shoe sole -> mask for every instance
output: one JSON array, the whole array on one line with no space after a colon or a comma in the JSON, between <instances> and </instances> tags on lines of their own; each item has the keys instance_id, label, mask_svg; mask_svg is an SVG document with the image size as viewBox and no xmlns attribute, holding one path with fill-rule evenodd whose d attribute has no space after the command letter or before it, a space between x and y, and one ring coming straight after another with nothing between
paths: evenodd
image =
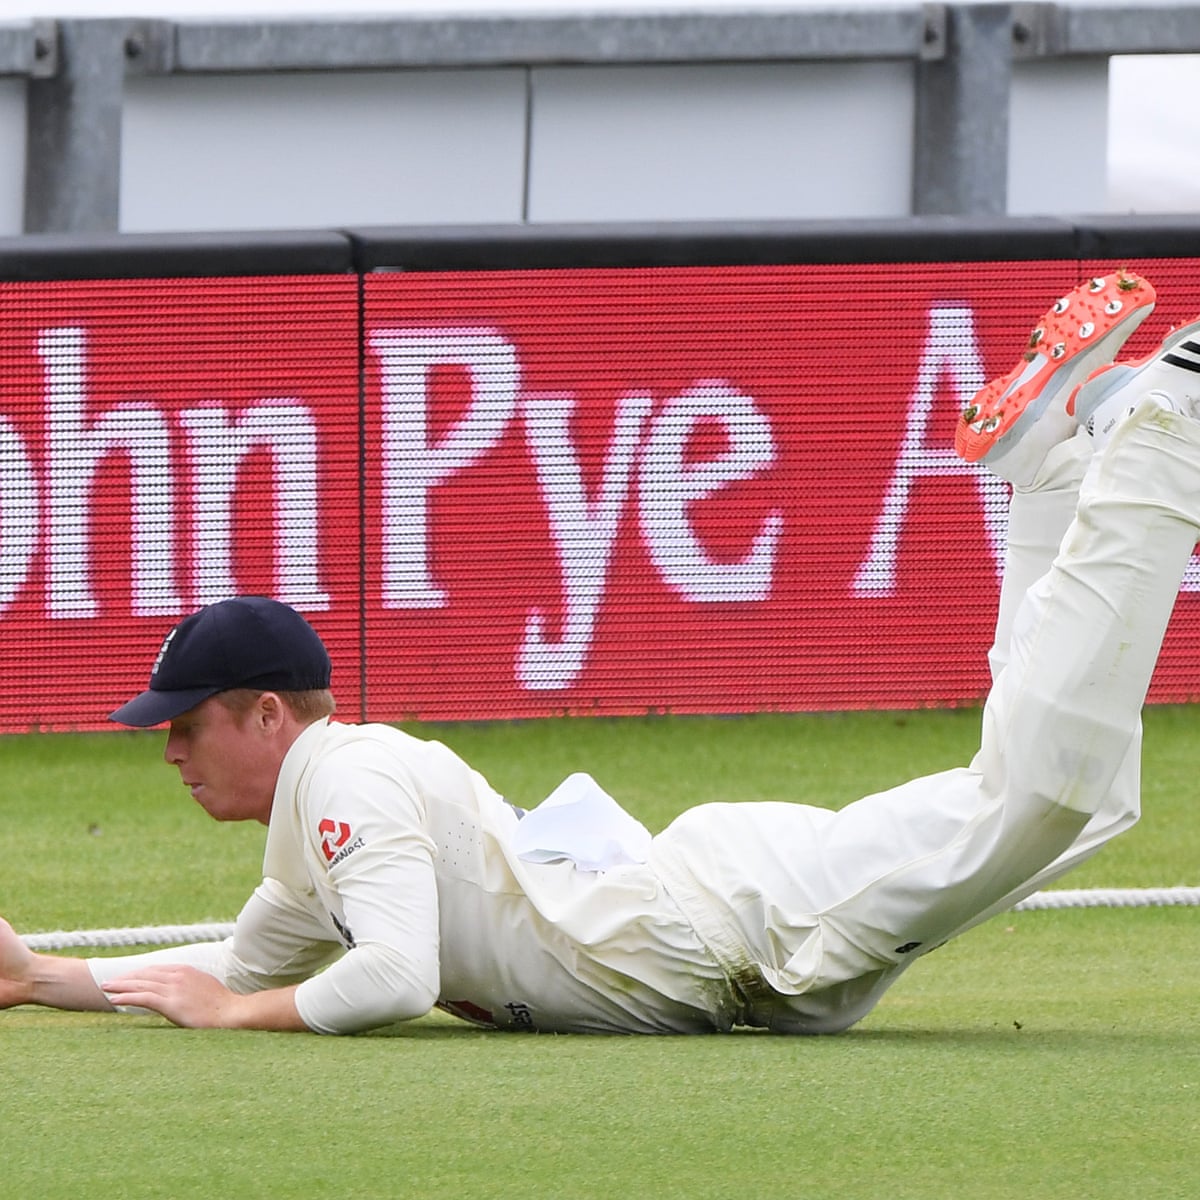
<instances>
[{"instance_id":1,"label":"shoe sole","mask_svg":"<svg viewBox=\"0 0 1200 1200\"><path fill-rule=\"evenodd\" d=\"M1080 422L1067 412L1066 403L1057 414L1050 412L1052 402L1065 393L1069 396L1103 364L1107 363L1153 309L1157 294L1150 283L1134 273L1121 271L1080 284L1056 303L1035 326L1022 359L1009 373L986 384L966 407L956 428L955 450L966 462L992 462L1009 457L1020 443L1026 442L1031 466L1034 470L1050 447L1070 435ZM1026 437L1037 426L1042 426L1036 439Z\"/></svg>"},{"instance_id":2,"label":"shoe sole","mask_svg":"<svg viewBox=\"0 0 1200 1200\"><path fill-rule=\"evenodd\" d=\"M1142 359L1127 363L1117 363L1097 368L1072 391L1067 403L1067 411L1073 414L1079 424L1086 425L1102 405L1119 390L1161 362L1199 374L1197 357L1185 358L1174 353L1179 347L1186 347L1193 356L1200 356L1200 317L1171 332L1161 345Z\"/></svg>"}]
</instances>

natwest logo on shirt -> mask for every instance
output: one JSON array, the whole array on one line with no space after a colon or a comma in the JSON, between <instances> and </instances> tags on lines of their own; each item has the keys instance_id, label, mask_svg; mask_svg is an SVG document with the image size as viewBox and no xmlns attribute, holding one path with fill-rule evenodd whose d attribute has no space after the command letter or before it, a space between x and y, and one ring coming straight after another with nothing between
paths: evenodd
<instances>
[{"instance_id":1,"label":"natwest logo on shirt","mask_svg":"<svg viewBox=\"0 0 1200 1200\"><path fill-rule=\"evenodd\" d=\"M318 826L318 832L321 836L321 848L327 862L331 865L353 849L354 845L349 845L353 830L348 823L326 818L321 820Z\"/></svg>"}]
</instances>

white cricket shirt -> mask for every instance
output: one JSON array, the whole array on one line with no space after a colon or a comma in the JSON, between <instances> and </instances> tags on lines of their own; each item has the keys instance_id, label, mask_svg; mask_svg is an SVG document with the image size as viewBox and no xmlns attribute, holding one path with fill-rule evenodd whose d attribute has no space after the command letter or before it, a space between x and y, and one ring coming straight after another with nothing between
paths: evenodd
<instances>
[{"instance_id":1,"label":"white cricket shirt","mask_svg":"<svg viewBox=\"0 0 1200 1200\"><path fill-rule=\"evenodd\" d=\"M647 864L630 862L605 871L581 870L568 858L525 862L512 845L519 817L483 777L445 746L381 725L349 725L321 720L307 728L289 750L277 783L264 856L263 881L239 915L232 938L217 946L158 951L135 959L193 963L242 992L303 981L295 997L302 1020L319 1033L347 1033L424 1015L434 1005L487 1026L548 1031L623 1032L710 1032L732 1026L737 1006L722 971ZM131 958L90 960L97 983L129 969Z\"/></svg>"}]
</instances>

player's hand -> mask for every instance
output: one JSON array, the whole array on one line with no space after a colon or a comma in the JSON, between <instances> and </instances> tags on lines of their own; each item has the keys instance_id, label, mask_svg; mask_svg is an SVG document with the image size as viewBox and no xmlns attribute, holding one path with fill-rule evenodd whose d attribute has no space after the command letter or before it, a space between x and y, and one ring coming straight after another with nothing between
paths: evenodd
<instances>
[{"instance_id":1,"label":"player's hand","mask_svg":"<svg viewBox=\"0 0 1200 1200\"><path fill-rule=\"evenodd\" d=\"M158 1013L176 1025L189 1028L211 1028L228 1027L239 998L214 977L193 967L181 965L148 965L133 973L110 980L102 985L102 989L112 1004L147 1009Z\"/></svg>"},{"instance_id":2,"label":"player's hand","mask_svg":"<svg viewBox=\"0 0 1200 1200\"><path fill-rule=\"evenodd\" d=\"M17 931L0 916L0 1008L12 1008L13 1004L24 1004L29 1002L29 985L36 958L34 953L17 935Z\"/></svg>"},{"instance_id":3,"label":"player's hand","mask_svg":"<svg viewBox=\"0 0 1200 1200\"><path fill-rule=\"evenodd\" d=\"M29 1002L29 984L34 968L36 957L7 921L0 917L0 1009Z\"/></svg>"}]
</instances>

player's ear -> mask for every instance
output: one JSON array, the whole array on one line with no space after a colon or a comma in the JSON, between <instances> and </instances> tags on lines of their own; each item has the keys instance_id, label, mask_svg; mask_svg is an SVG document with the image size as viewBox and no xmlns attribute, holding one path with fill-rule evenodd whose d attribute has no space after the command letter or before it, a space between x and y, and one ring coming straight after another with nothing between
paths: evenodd
<instances>
[{"instance_id":1,"label":"player's ear","mask_svg":"<svg viewBox=\"0 0 1200 1200\"><path fill-rule=\"evenodd\" d=\"M254 710L254 717L257 725L265 733L273 733L283 726L289 713L281 697L277 693L270 691L264 691L258 696Z\"/></svg>"}]
</instances>

